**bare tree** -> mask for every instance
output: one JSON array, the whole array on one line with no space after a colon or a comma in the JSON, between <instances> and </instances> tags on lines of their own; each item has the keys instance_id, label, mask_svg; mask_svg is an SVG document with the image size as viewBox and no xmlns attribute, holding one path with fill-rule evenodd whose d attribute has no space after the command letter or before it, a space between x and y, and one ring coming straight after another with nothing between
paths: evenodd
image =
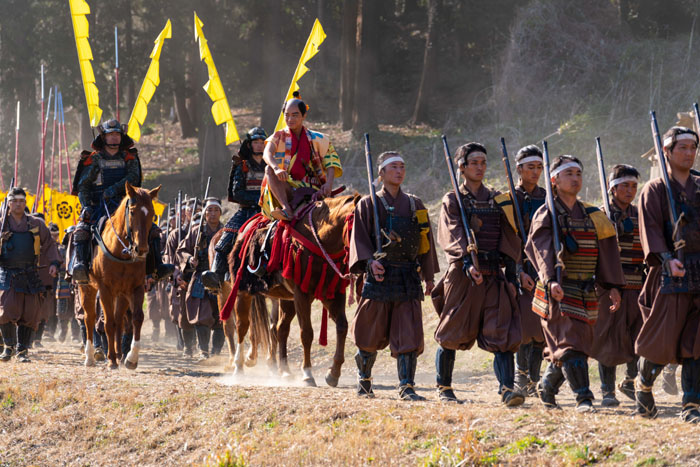
<instances>
[{"instance_id":1,"label":"bare tree","mask_svg":"<svg viewBox=\"0 0 700 467\"><path fill-rule=\"evenodd\" d=\"M423 65L420 83L418 89L414 111L410 123L413 124L423 123L428 120L429 110L429 102L430 94L434 80L434 66L437 53L437 29L435 26L438 15L440 0L427 0L427 7L428 19L426 40L423 58Z\"/></svg>"},{"instance_id":2,"label":"bare tree","mask_svg":"<svg viewBox=\"0 0 700 467\"><path fill-rule=\"evenodd\" d=\"M352 111L354 99L355 59L356 40L358 9L358 4L357 0L343 0L342 9L342 25L340 49L340 81L339 106L340 120L344 131L352 128Z\"/></svg>"}]
</instances>

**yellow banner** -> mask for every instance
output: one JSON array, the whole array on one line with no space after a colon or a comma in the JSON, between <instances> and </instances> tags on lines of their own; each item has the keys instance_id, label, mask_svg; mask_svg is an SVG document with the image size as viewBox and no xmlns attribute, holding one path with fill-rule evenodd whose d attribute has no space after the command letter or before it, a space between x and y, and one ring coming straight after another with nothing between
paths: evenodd
<instances>
[{"instance_id":1,"label":"yellow banner","mask_svg":"<svg viewBox=\"0 0 700 467\"><path fill-rule=\"evenodd\" d=\"M49 222L53 222L58 225L60 232L59 238L63 238L64 233L67 228L73 225L77 224L79 215L82 208L77 196L74 196L67 193L56 191L52 191L51 196L51 201L52 209L49 218Z\"/></svg>"},{"instance_id":2,"label":"yellow banner","mask_svg":"<svg viewBox=\"0 0 700 467\"><path fill-rule=\"evenodd\" d=\"M95 78L91 62L93 57L89 43L89 25L86 15L90 13L90 8L85 0L69 0L69 4L71 13L80 68L88 109L90 123L92 127L96 127L100 122L102 111L99 106L99 92L95 82Z\"/></svg>"},{"instance_id":3,"label":"yellow banner","mask_svg":"<svg viewBox=\"0 0 700 467\"><path fill-rule=\"evenodd\" d=\"M147 106L154 94L156 89L160 82L159 73L159 59L165 39L172 38L172 29L170 20L168 20L164 28L155 40L155 45L150 55L151 63L148 69L129 120L128 125L127 133L134 141L138 142L141 136L140 127L145 121L147 114Z\"/></svg>"},{"instance_id":4,"label":"yellow banner","mask_svg":"<svg viewBox=\"0 0 700 467\"><path fill-rule=\"evenodd\" d=\"M167 206L163 203L157 200L153 200L153 205L155 213L155 215L159 218L161 218Z\"/></svg>"},{"instance_id":5,"label":"yellow banner","mask_svg":"<svg viewBox=\"0 0 700 467\"><path fill-rule=\"evenodd\" d=\"M225 122L226 125L226 146L240 139L231 112L220 78L217 71L206 39L204 36L202 28L203 24L195 12L194 15L195 40L199 42L200 59L206 63L208 70L208 82L204 85L204 89L213 101L211 109L214 120L217 126Z\"/></svg>"},{"instance_id":6,"label":"yellow banner","mask_svg":"<svg viewBox=\"0 0 700 467\"><path fill-rule=\"evenodd\" d=\"M300 89L297 82L309 69L304 64L317 54L320 46L327 36L324 31L319 20L316 19L313 26L302 53L294 74L286 96L285 101L292 98L294 92ZM281 111L274 131L282 130L285 126L283 111Z\"/></svg>"}]
</instances>

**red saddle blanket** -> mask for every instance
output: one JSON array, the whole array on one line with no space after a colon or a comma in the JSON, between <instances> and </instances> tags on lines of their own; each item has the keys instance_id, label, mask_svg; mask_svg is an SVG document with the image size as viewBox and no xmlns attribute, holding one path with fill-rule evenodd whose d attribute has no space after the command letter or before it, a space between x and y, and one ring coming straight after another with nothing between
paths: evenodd
<instances>
[{"instance_id":1,"label":"red saddle blanket","mask_svg":"<svg viewBox=\"0 0 700 467\"><path fill-rule=\"evenodd\" d=\"M340 277L324 258L324 253L314 240L310 240L299 233L294 227L295 221L289 222L279 221L272 243L270 258L266 270L268 275L281 269L282 276L298 285L302 292L309 293L313 283L313 296L318 299L333 299L337 293L345 294L349 281ZM260 229L269 228L270 220L259 213L243 225L240 230L245 236L238 257L245 260L254 233ZM243 274L250 274L242 261L235 278L231 292L220 312L221 319L225 320L229 318L236 300ZM347 275L349 250L346 246L343 250L327 255L339 271ZM326 345L327 311L324 307L320 340L321 345ZM312 277L314 262L321 265L321 274L317 277ZM351 231L353 216L345 220L348 225L346 231L348 236ZM346 238L345 245L349 244Z\"/></svg>"}]
</instances>

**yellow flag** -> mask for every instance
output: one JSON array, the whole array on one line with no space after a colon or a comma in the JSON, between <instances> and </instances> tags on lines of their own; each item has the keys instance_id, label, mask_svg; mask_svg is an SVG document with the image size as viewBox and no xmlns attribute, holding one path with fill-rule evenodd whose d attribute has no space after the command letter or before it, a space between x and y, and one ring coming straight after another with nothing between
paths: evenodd
<instances>
[{"instance_id":1,"label":"yellow flag","mask_svg":"<svg viewBox=\"0 0 700 467\"><path fill-rule=\"evenodd\" d=\"M50 215L51 221L58 225L60 232L59 238L63 238L66 229L71 226L77 224L79 214L82 208L77 196L70 195L70 194L58 191L52 191L51 196L51 202L52 210Z\"/></svg>"},{"instance_id":2,"label":"yellow flag","mask_svg":"<svg viewBox=\"0 0 700 467\"><path fill-rule=\"evenodd\" d=\"M286 96L285 101L292 98L294 92L300 89L297 83L298 79L302 77L310 69L305 66L305 63L317 54L320 46L327 36L324 31L319 20L316 19L313 26L302 53L301 57L294 74L288 91ZM283 111L281 111L274 131L282 130L285 126Z\"/></svg>"},{"instance_id":3,"label":"yellow flag","mask_svg":"<svg viewBox=\"0 0 700 467\"><path fill-rule=\"evenodd\" d=\"M155 214L158 218L161 218L166 207L166 205L157 200L152 200L153 205Z\"/></svg>"},{"instance_id":4,"label":"yellow flag","mask_svg":"<svg viewBox=\"0 0 700 467\"><path fill-rule=\"evenodd\" d=\"M195 40L199 42L200 59L207 65L209 81L204 85L204 89L213 101L211 111L216 125L226 123L226 146L240 139L230 109L220 78L217 71L206 39L202 29L203 23L194 12Z\"/></svg>"},{"instance_id":5,"label":"yellow flag","mask_svg":"<svg viewBox=\"0 0 700 467\"><path fill-rule=\"evenodd\" d=\"M69 4L70 8L81 74L85 92L90 123L93 128L99 125L102 112L99 106L99 93L95 83L95 79L91 62L93 58L92 52L88 41L89 33L89 24L87 20L86 15L90 13L90 8L85 0L69 0Z\"/></svg>"},{"instance_id":6,"label":"yellow flag","mask_svg":"<svg viewBox=\"0 0 700 467\"><path fill-rule=\"evenodd\" d=\"M145 77L140 91L128 122L127 134L135 141L138 142L141 136L140 127L144 122L147 115L147 106L154 94L156 89L160 82L159 73L159 59L165 39L172 38L172 29L170 20L168 20L164 28L155 40L155 45L150 55L151 63Z\"/></svg>"}]
</instances>

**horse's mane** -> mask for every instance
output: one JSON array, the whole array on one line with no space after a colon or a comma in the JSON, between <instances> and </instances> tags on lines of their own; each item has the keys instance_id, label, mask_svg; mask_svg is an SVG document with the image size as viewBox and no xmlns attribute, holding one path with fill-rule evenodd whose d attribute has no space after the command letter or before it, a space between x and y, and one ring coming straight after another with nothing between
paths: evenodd
<instances>
[{"instance_id":1,"label":"horse's mane","mask_svg":"<svg viewBox=\"0 0 700 467\"><path fill-rule=\"evenodd\" d=\"M361 196L356 190L353 194L331 198L326 198L317 204L314 210L312 218L317 229L318 234L321 239L325 239L333 228L339 225L345 224L347 216L353 212L355 207Z\"/></svg>"}]
</instances>

